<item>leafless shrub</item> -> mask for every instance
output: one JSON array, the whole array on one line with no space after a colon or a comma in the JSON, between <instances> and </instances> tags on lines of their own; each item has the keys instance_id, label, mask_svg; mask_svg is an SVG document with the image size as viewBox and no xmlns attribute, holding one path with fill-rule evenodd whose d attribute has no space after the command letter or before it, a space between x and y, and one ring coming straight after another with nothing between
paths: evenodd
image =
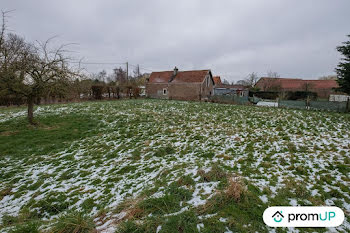
<instances>
[{"instance_id":1,"label":"leafless shrub","mask_svg":"<svg viewBox=\"0 0 350 233\"><path fill-rule=\"evenodd\" d=\"M224 193L225 193L226 197L230 199L232 199L236 202L239 202L246 191L246 188L240 177L231 177L228 182L228 185Z\"/></svg>"}]
</instances>

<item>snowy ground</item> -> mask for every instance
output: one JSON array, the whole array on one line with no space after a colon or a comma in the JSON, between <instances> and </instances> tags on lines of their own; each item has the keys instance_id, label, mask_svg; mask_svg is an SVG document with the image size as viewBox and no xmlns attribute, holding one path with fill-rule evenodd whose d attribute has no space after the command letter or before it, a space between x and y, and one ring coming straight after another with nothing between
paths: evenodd
<instances>
[{"instance_id":1,"label":"snowy ground","mask_svg":"<svg viewBox=\"0 0 350 233\"><path fill-rule=\"evenodd\" d=\"M289 110L273 108L170 101L144 100L132 100L130 101L100 102L44 106L38 107L35 112L36 117L55 116L60 117L71 114L87 115L98 121L98 126L93 129L96 133L68 143L59 151L43 154L39 151L21 156L0 153L0 201L0 220L6 215L18 216L24 208L34 212L44 221L49 222L61 214L71 209L81 210L93 217L100 231L113 232L126 217L126 210L118 207L126 200L163 200L167 193L167 188L181 178L190 180L179 187L189 193L191 197L179 200L179 206L164 213L162 219L193 211L197 217L197 230L202 231L206 228L209 220L222 225L227 232L239 229L255 230L261 227L271 231L262 222L262 209L272 205L335 205L343 209L346 215L346 219L343 225L329 231L350 232L349 214L350 210L349 168L350 164L350 117L344 114L310 111ZM261 219L256 219L257 226L239 222L237 215L231 215L229 211L199 212L226 185L227 180L202 178L218 167L224 171L225 177L238 176L243 179L250 193L257 198L257 205L248 208L257 208L257 216L261 213ZM1 131L1 126L25 118L25 109L13 109L0 111L0 139L4 141L8 137L17 136ZM160 224L154 227L159 232L167 229ZM128 220L145 221L147 216L143 216ZM147 213L147 207L144 211L149 217L157 213ZM4 233L11 228L0 228ZM292 232L301 229L283 229ZM235 204L231 203L233 209Z\"/></svg>"}]
</instances>

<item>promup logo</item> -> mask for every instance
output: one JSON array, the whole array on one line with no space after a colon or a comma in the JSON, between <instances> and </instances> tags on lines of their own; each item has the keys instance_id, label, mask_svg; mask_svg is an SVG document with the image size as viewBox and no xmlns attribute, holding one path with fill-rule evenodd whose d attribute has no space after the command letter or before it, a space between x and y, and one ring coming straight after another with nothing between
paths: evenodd
<instances>
[{"instance_id":1,"label":"promup logo","mask_svg":"<svg viewBox=\"0 0 350 233\"><path fill-rule=\"evenodd\" d=\"M284 216L282 215L282 211L276 211L276 213L272 216L275 222L281 222L283 220Z\"/></svg>"},{"instance_id":2,"label":"promup logo","mask_svg":"<svg viewBox=\"0 0 350 233\"><path fill-rule=\"evenodd\" d=\"M265 223L269 226L274 227L334 227L338 226L342 224L344 220L344 213L340 208L336 207L296 207L281 206L277 207L270 207L265 210L263 215L263 219Z\"/></svg>"}]
</instances>

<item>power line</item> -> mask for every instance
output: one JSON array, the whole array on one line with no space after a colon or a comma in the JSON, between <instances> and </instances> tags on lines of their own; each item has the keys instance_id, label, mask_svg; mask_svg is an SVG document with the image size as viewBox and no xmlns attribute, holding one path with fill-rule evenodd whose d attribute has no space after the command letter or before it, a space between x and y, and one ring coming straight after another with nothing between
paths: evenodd
<instances>
[{"instance_id":1,"label":"power line","mask_svg":"<svg viewBox=\"0 0 350 233\"><path fill-rule=\"evenodd\" d=\"M147 68L137 65L131 64L127 62L83 62L73 61L69 63L71 63L75 64L90 65L123 65L127 64L127 66L138 67L140 69L152 72L155 70ZM225 73L227 74L215 74L215 76L229 76L234 77L238 75L236 74L229 74Z\"/></svg>"},{"instance_id":2,"label":"power line","mask_svg":"<svg viewBox=\"0 0 350 233\"><path fill-rule=\"evenodd\" d=\"M85 62L71 61L73 62L69 62L74 64L91 65L124 65L128 62ZM140 69L145 70L152 72L154 71L151 69L139 66ZM137 67L137 65L135 65L128 63L129 66Z\"/></svg>"},{"instance_id":3,"label":"power line","mask_svg":"<svg viewBox=\"0 0 350 233\"><path fill-rule=\"evenodd\" d=\"M97 65L101 65L105 64L110 65L118 65L125 64L125 62L121 63L104 62L77 62L73 61L75 62L71 62L69 63L78 64L85 64L89 65L90 64Z\"/></svg>"}]
</instances>

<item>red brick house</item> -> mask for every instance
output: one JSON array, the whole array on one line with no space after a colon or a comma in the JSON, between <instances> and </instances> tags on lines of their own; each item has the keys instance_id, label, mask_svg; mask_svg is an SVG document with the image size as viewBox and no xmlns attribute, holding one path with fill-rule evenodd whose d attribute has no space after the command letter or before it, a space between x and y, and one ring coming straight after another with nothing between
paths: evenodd
<instances>
[{"instance_id":1,"label":"red brick house","mask_svg":"<svg viewBox=\"0 0 350 233\"><path fill-rule=\"evenodd\" d=\"M305 91L316 92L319 98L329 98L330 94L336 93L335 92L334 88L339 88L338 84L336 80L309 80L285 78L275 78L263 77L256 83L255 87L258 87L262 91L276 91L280 92L299 91Z\"/></svg>"},{"instance_id":2,"label":"red brick house","mask_svg":"<svg viewBox=\"0 0 350 233\"><path fill-rule=\"evenodd\" d=\"M179 70L175 67L176 68L172 71L152 72L146 85L146 93L147 97L154 98L168 99L187 100L205 100L209 98L213 93L214 81L210 70L177 71Z\"/></svg>"}]
</instances>

